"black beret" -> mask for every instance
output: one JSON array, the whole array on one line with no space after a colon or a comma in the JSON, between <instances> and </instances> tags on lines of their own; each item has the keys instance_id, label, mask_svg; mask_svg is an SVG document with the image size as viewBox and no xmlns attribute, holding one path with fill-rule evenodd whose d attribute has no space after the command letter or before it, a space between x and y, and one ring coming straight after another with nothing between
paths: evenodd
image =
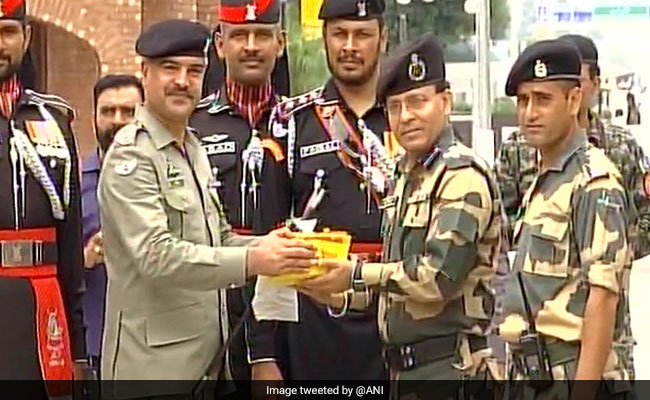
<instances>
[{"instance_id":1,"label":"black beret","mask_svg":"<svg viewBox=\"0 0 650 400\"><path fill-rule=\"evenodd\" d=\"M438 90L441 91L449 87L446 78L446 70L443 51L436 37L432 33L427 33L398 47L390 54L381 67L381 75L379 81L378 96L381 101L385 100L387 96L398 94L427 85L436 85Z\"/></svg>"},{"instance_id":2,"label":"black beret","mask_svg":"<svg viewBox=\"0 0 650 400\"><path fill-rule=\"evenodd\" d=\"M555 39L537 42L529 46L522 52L513 65L510 71L507 81L505 91L507 96L515 96L517 91L518 86L522 83L530 81L546 81L561 80L580 81L581 71L581 58L575 46L563 41Z\"/></svg>"},{"instance_id":3,"label":"black beret","mask_svg":"<svg viewBox=\"0 0 650 400\"><path fill-rule=\"evenodd\" d=\"M0 0L0 19L12 19L24 21L26 17L26 7L25 0Z\"/></svg>"},{"instance_id":4,"label":"black beret","mask_svg":"<svg viewBox=\"0 0 650 400\"><path fill-rule=\"evenodd\" d=\"M141 56L149 58L154 58L176 56L190 56L205 57L208 49L210 37L210 31L203 25L197 22L179 19L171 19L154 24L149 27L141 34L136 43L136 52Z\"/></svg>"},{"instance_id":5,"label":"black beret","mask_svg":"<svg viewBox=\"0 0 650 400\"><path fill-rule=\"evenodd\" d=\"M568 34L560 37L557 39L573 44L577 49L581 57L583 63L593 64L597 65L598 63L599 56L597 48L594 42L589 38L581 35L573 34Z\"/></svg>"},{"instance_id":6,"label":"black beret","mask_svg":"<svg viewBox=\"0 0 650 400\"><path fill-rule=\"evenodd\" d=\"M324 0L320 9L319 15L319 19L324 20L341 18L346 19L361 20L374 19L383 15L385 8L385 4L384 0Z\"/></svg>"},{"instance_id":7,"label":"black beret","mask_svg":"<svg viewBox=\"0 0 650 400\"><path fill-rule=\"evenodd\" d=\"M220 22L233 23L231 24L253 23L274 24L279 22L280 18L280 0L221 0L219 8L219 18Z\"/></svg>"}]
</instances>

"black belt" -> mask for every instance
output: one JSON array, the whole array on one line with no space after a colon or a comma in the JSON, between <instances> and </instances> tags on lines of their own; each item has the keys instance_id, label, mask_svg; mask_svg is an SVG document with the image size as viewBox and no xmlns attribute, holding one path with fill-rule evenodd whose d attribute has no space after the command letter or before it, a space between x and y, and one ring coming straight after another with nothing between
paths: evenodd
<instances>
[{"instance_id":1,"label":"black belt","mask_svg":"<svg viewBox=\"0 0 650 400\"><path fill-rule=\"evenodd\" d=\"M57 244L53 242L45 242L33 240L4 240L0 242L0 267L6 268L23 267L31 267L45 265L57 264L58 260L58 253Z\"/></svg>"},{"instance_id":2,"label":"black belt","mask_svg":"<svg viewBox=\"0 0 650 400\"><path fill-rule=\"evenodd\" d=\"M453 357L456 353L458 338L457 334L445 336L437 337L406 345L393 345L387 346L384 350L384 358L391 370L399 372L411 370L421 366L427 364L446 358ZM472 352L478 351L487 347L487 339L482 337L469 337L470 347Z\"/></svg>"}]
</instances>

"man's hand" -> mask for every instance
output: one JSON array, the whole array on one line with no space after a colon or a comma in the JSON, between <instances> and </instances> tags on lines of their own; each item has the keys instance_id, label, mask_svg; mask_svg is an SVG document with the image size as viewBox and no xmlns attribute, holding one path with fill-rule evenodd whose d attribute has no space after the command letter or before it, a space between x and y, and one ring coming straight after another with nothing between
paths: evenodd
<instances>
[{"instance_id":1,"label":"man's hand","mask_svg":"<svg viewBox=\"0 0 650 400\"><path fill-rule=\"evenodd\" d=\"M276 362L272 361L267 362L262 362L256 363L251 366L251 379L254 381L258 380L275 381L282 381L283 377L281 372Z\"/></svg>"},{"instance_id":2,"label":"man's hand","mask_svg":"<svg viewBox=\"0 0 650 400\"><path fill-rule=\"evenodd\" d=\"M84 267L87 269L93 269L98 265L104 262L104 254L103 237L101 231L92 236L86 245L84 249Z\"/></svg>"},{"instance_id":3,"label":"man's hand","mask_svg":"<svg viewBox=\"0 0 650 400\"><path fill-rule=\"evenodd\" d=\"M316 265L316 252L311 244L295 239L293 233L288 229L284 228L273 231L265 236L263 236L253 245L248 248L247 264L249 276L263 275L270 276L276 276L291 273L303 272L314 265Z\"/></svg>"},{"instance_id":4,"label":"man's hand","mask_svg":"<svg viewBox=\"0 0 650 400\"><path fill-rule=\"evenodd\" d=\"M310 290L303 288L296 288L299 292L311 298L316 302L326 306L334 307L339 309L344 306L344 298L341 296L337 296L329 293L325 293L318 291L314 290Z\"/></svg>"},{"instance_id":5,"label":"man's hand","mask_svg":"<svg viewBox=\"0 0 650 400\"><path fill-rule=\"evenodd\" d=\"M350 260L328 259L320 260L320 266L326 266L329 270L325 275L305 281L297 285L299 290L308 292L317 292L327 294L341 293L351 288L351 280L353 269L353 264Z\"/></svg>"},{"instance_id":6,"label":"man's hand","mask_svg":"<svg viewBox=\"0 0 650 400\"><path fill-rule=\"evenodd\" d=\"M251 387L252 391L251 396L253 400L275 400L283 398L285 397L268 393L268 388L278 388L283 387L283 377L276 362L271 361L269 362L264 362L256 363L251 366L251 378L252 382ZM267 383L256 382L254 381L267 381Z\"/></svg>"}]
</instances>

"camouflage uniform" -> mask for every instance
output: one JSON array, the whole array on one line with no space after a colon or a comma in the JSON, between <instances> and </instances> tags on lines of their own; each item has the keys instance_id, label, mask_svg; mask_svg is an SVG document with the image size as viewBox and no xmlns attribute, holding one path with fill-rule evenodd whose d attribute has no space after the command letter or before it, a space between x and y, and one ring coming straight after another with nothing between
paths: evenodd
<instances>
[{"instance_id":1,"label":"camouflage uniform","mask_svg":"<svg viewBox=\"0 0 650 400\"><path fill-rule=\"evenodd\" d=\"M514 271L522 271L524 284L537 329L547 342L554 380L573 379L579 355L583 320L589 289L594 284L619 295L614 339L619 341L624 334L624 312L627 308L627 298L622 285L623 274L631 259L627 239L628 215L626 209L626 195L620 183L620 174L602 151L588 144L584 135L577 135L556 165L545 170L538 176L523 200L524 213L515 230L515 238L518 242L518 250L513 267ZM500 335L512 345L513 353L517 355L518 341L527 325L523 299L516 275L512 273L506 283L506 295L504 301L505 322L500 326ZM608 388L630 389L626 384L613 385L613 380L629 380L629 375L626 366L626 350L613 346L603 376ZM553 390L567 390L567 385L556 385ZM515 371L515 377L525 377ZM557 393L557 398L567 398Z\"/></svg>"},{"instance_id":2,"label":"camouflage uniform","mask_svg":"<svg viewBox=\"0 0 650 400\"><path fill-rule=\"evenodd\" d=\"M650 251L650 200L644 188L644 177L647 173L644 152L632 135L625 129L611 125L604 126L593 113L590 119L590 128L588 132L588 139L591 144L602 149L618 170L622 177L622 183L627 195L630 213L630 221L638 221L631 225L629 232L635 259L647 255ZM503 143L495 165L497 178L509 224L509 236L512 240L514 227L517 219L522 217L521 206L522 199L534 181L538 171L539 160L537 150L527 145L522 133L516 132ZM625 334L616 345L627 349L628 373L632 379L634 376L633 350L635 343L632 333L629 307L625 312ZM628 280L630 269L625 273L624 290L629 291Z\"/></svg>"},{"instance_id":3,"label":"camouflage uniform","mask_svg":"<svg viewBox=\"0 0 650 400\"><path fill-rule=\"evenodd\" d=\"M593 113L590 118L590 126L588 132L588 139L591 144L602 149L620 172L622 177L622 183L631 201L631 209L635 216L631 221L636 221L641 230L640 234L632 233L636 239L630 240L634 243L635 259L650 254L650 199L644 188L644 178L647 172L646 159L642 149L630 132L620 127L612 125L604 125ZM521 132L514 132L502 145L495 163L496 174L502 196L504 207L509 220L509 231L511 240L515 222L522 216L520 208L522 200L526 192L531 186L538 172L538 166L539 158L536 150L526 144L524 136Z\"/></svg>"},{"instance_id":4,"label":"camouflage uniform","mask_svg":"<svg viewBox=\"0 0 650 400\"><path fill-rule=\"evenodd\" d=\"M395 192L382 202L386 217L384 223L384 264L365 263L361 272L364 284L379 291L379 326L393 380L455 380L485 375L491 353L485 341L494 306L492 279L498 257L502 224L500 214L501 206L494 181L487 165L469 149L455 139L451 128L447 127L434 150L414 166L400 162ZM449 341L447 346L439 344L429 346L427 355L417 349L422 343ZM413 388L400 384L400 395ZM420 397L429 398L421 391ZM404 357L391 357L398 353Z\"/></svg>"}]
</instances>

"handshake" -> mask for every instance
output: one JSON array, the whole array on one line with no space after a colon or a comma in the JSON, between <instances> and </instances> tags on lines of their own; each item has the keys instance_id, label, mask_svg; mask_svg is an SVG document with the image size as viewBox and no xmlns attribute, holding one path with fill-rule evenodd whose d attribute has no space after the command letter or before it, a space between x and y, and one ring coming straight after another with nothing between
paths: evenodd
<instances>
[{"instance_id":1,"label":"handshake","mask_svg":"<svg viewBox=\"0 0 650 400\"><path fill-rule=\"evenodd\" d=\"M307 292L336 293L350 289L351 283L352 263L345 259L320 259L318 250L314 245L299 238L296 234L287 228L281 228L273 231L262 237L248 248L247 261L247 271L249 277L260 275L269 276L279 276L293 274L303 274L313 267L319 267L327 271L324 275L302 282L296 285L299 290ZM305 293L316 297L312 293Z\"/></svg>"}]
</instances>

